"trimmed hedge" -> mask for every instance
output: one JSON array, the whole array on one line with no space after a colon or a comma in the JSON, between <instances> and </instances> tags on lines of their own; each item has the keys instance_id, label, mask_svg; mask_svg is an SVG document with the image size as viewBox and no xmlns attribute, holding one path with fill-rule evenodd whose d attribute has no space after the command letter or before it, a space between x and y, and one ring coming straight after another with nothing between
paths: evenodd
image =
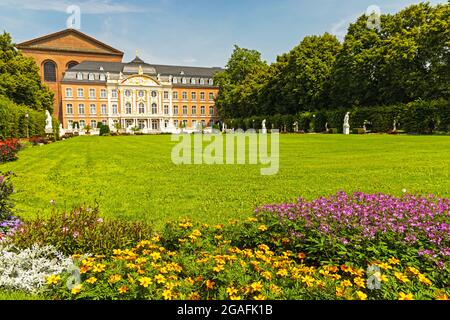
<instances>
[{"instance_id":1,"label":"trimmed hedge","mask_svg":"<svg viewBox=\"0 0 450 320\"><path fill-rule=\"evenodd\" d=\"M29 136L45 136L45 122L46 116L44 111L37 111L28 107L16 104L4 96L0 96L0 139L5 139L13 137L16 138L23 138L27 136L27 120L25 115L29 114L28 123L28 132Z\"/></svg>"},{"instance_id":2,"label":"trimmed hedge","mask_svg":"<svg viewBox=\"0 0 450 320\"><path fill-rule=\"evenodd\" d=\"M267 129L278 129L282 132L294 132L294 123L298 121L298 130L301 132L326 132L326 127L335 129L342 134L344 119L346 112L350 111L350 124L351 128L363 128L365 124L368 131L379 133L391 133L394 129L394 123L396 123L396 129L410 133L431 134L436 131L445 132L450 132L450 101L443 99L439 100L427 101L419 100L407 104L386 106L366 107L355 107L351 110L341 109L326 111L321 111L305 112L295 115L281 115L253 117L246 119L234 119L226 122L229 128L239 129L240 128L245 130L253 127L253 120L255 120L255 129L260 129L262 121L267 119Z\"/></svg>"}]
</instances>

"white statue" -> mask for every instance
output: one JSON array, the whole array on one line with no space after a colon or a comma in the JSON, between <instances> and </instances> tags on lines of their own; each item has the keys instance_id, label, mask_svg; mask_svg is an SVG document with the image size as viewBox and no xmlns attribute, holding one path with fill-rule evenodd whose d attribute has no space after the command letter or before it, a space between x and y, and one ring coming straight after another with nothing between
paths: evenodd
<instances>
[{"instance_id":1,"label":"white statue","mask_svg":"<svg viewBox=\"0 0 450 320\"><path fill-rule=\"evenodd\" d=\"M347 112L344 119L344 133L345 135L349 135L350 133L350 126L349 122L350 118L350 112Z\"/></svg>"},{"instance_id":2,"label":"white statue","mask_svg":"<svg viewBox=\"0 0 450 320\"><path fill-rule=\"evenodd\" d=\"M266 121L266 119L264 119L262 123L262 132L260 133L264 134L267 134Z\"/></svg>"},{"instance_id":3,"label":"white statue","mask_svg":"<svg viewBox=\"0 0 450 320\"><path fill-rule=\"evenodd\" d=\"M328 132L329 130L328 126L328 122L326 122L325 127L325 131Z\"/></svg>"},{"instance_id":4,"label":"white statue","mask_svg":"<svg viewBox=\"0 0 450 320\"><path fill-rule=\"evenodd\" d=\"M393 127L393 131L396 132L397 130L397 119L395 119L394 122Z\"/></svg>"},{"instance_id":5,"label":"white statue","mask_svg":"<svg viewBox=\"0 0 450 320\"><path fill-rule=\"evenodd\" d=\"M294 127L294 132L298 132L299 130L298 125L298 121L296 121L296 123L295 121L293 125Z\"/></svg>"},{"instance_id":6,"label":"white statue","mask_svg":"<svg viewBox=\"0 0 450 320\"><path fill-rule=\"evenodd\" d=\"M47 109L46 111L46 119L45 132L48 133L53 133L52 117L49 111Z\"/></svg>"}]
</instances>

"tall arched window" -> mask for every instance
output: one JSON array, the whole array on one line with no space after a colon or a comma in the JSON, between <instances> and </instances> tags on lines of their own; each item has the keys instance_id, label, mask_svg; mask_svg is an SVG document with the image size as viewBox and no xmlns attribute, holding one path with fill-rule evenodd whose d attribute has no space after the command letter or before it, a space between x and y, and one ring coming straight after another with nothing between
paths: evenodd
<instances>
[{"instance_id":1,"label":"tall arched window","mask_svg":"<svg viewBox=\"0 0 450 320\"><path fill-rule=\"evenodd\" d=\"M67 64L67 69L70 69L78 65L79 63L75 61L72 61Z\"/></svg>"},{"instance_id":2,"label":"tall arched window","mask_svg":"<svg viewBox=\"0 0 450 320\"><path fill-rule=\"evenodd\" d=\"M158 113L157 106L154 102L152 105L152 114L157 114Z\"/></svg>"},{"instance_id":3,"label":"tall arched window","mask_svg":"<svg viewBox=\"0 0 450 320\"><path fill-rule=\"evenodd\" d=\"M144 114L145 112L145 107L144 103L139 103L139 114Z\"/></svg>"},{"instance_id":4,"label":"tall arched window","mask_svg":"<svg viewBox=\"0 0 450 320\"><path fill-rule=\"evenodd\" d=\"M48 61L43 64L44 73L44 81L49 82L56 82L56 64L52 61Z\"/></svg>"}]
</instances>

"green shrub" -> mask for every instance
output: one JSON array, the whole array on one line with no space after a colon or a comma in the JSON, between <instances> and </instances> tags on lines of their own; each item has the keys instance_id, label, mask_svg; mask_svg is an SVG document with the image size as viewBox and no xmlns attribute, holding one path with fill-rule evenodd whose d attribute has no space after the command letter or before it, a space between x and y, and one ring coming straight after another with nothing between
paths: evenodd
<instances>
[{"instance_id":1,"label":"green shrub","mask_svg":"<svg viewBox=\"0 0 450 320\"><path fill-rule=\"evenodd\" d=\"M6 139L12 137L19 138L23 138L27 137L27 132L29 136L45 136L45 112L37 111L25 106L18 105L5 97L0 95L0 138ZM28 119L26 116L28 113Z\"/></svg>"},{"instance_id":2,"label":"green shrub","mask_svg":"<svg viewBox=\"0 0 450 320\"><path fill-rule=\"evenodd\" d=\"M38 219L24 222L21 232L16 232L12 239L14 244L20 248L28 248L35 244L42 245L50 245L54 246L63 253L68 255L82 253L102 254L107 253L116 248L125 248L139 241L150 238L153 233L152 229L149 225L139 222L132 222L117 220L103 220L100 216L97 209L81 207L68 213L53 213L49 219Z\"/></svg>"},{"instance_id":3,"label":"green shrub","mask_svg":"<svg viewBox=\"0 0 450 320\"><path fill-rule=\"evenodd\" d=\"M99 127L100 131L100 136L105 136L110 134L110 129L108 125L104 125L102 123Z\"/></svg>"},{"instance_id":4,"label":"green shrub","mask_svg":"<svg viewBox=\"0 0 450 320\"><path fill-rule=\"evenodd\" d=\"M353 130L353 134L365 134L365 132L364 128L354 128Z\"/></svg>"}]
</instances>

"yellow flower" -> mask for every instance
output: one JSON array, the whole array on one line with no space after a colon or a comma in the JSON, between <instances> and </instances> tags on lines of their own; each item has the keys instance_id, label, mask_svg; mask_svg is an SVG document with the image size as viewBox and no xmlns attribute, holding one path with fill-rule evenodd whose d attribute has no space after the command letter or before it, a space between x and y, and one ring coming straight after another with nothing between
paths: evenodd
<instances>
[{"instance_id":1,"label":"yellow flower","mask_svg":"<svg viewBox=\"0 0 450 320\"><path fill-rule=\"evenodd\" d=\"M259 249L265 251L269 251L270 249L267 245L263 244L262 244L258 246Z\"/></svg>"},{"instance_id":2,"label":"yellow flower","mask_svg":"<svg viewBox=\"0 0 450 320\"><path fill-rule=\"evenodd\" d=\"M288 272L287 269L280 269L277 273L277 275L281 276L279 277L284 277L288 276Z\"/></svg>"},{"instance_id":3,"label":"yellow flower","mask_svg":"<svg viewBox=\"0 0 450 320\"><path fill-rule=\"evenodd\" d=\"M129 283L134 284L135 281L130 274L127 275L128 281Z\"/></svg>"},{"instance_id":4,"label":"yellow flower","mask_svg":"<svg viewBox=\"0 0 450 320\"><path fill-rule=\"evenodd\" d=\"M307 287L312 287L314 283L315 279L309 276L305 276L303 277L302 277L301 281L307 285Z\"/></svg>"},{"instance_id":5,"label":"yellow flower","mask_svg":"<svg viewBox=\"0 0 450 320\"><path fill-rule=\"evenodd\" d=\"M79 285L74 286L71 291L71 293L75 295L80 293L82 289L82 285L81 284L77 284Z\"/></svg>"},{"instance_id":6,"label":"yellow flower","mask_svg":"<svg viewBox=\"0 0 450 320\"><path fill-rule=\"evenodd\" d=\"M354 279L354 283L359 287L361 288L365 288L366 287L365 282L363 278L358 277Z\"/></svg>"},{"instance_id":7,"label":"yellow flower","mask_svg":"<svg viewBox=\"0 0 450 320\"><path fill-rule=\"evenodd\" d=\"M261 276L265 278L266 280L271 281L273 277L271 272L267 271L265 271L261 273Z\"/></svg>"},{"instance_id":8,"label":"yellow flower","mask_svg":"<svg viewBox=\"0 0 450 320\"><path fill-rule=\"evenodd\" d=\"M262 232L264 232L268 230L268 227L266 225L262 225L258 227L258 230Z\"/></svg>"},{"instance_id":9,"label":"yellow flower","mask_svg":"<svg viewBox=\"0 0 450 320\"><path fill-rule=\"evenodd\" d=\"M105 271L106 267L104 264L96 264L93 268L93 272L100 273Z\"/></svg>"},{"instance_id":10,"label":"yellow flower","mask_svg":"<svg viewBox=\"0 0 450 320\"><path fill-rule=\"evenodd\" d=\"M127 286L121 286L118 290L120 294L125 294L129 290Z\"/></svg>"},{"instance_id":11,"label":"yellow flower","mask_svg":"<svg viewBox=\"0 0 450 320\"><path fill-rule=\"evenodd\" d=\"M341 287L336 287L336 296L339 297L343 297L345 292L345 288Z\"/></svg>"},{"instance_id":12,"label":"yellow flower","mask_svg":"<svg viewBox=\"0 0 450 320\"><path fill-rule=\"evenodd\" d=\"M89 266L85 265L84 265L80 267L80 274L86 274L89 270Z\"/></svg>"},{"instance_id":13,"label":"yellow flower","mask_svg":"<svg viewBox=\"0 0 450 320\"><path fill-rule=\"evenodd\" d=\"M378 266L386 270L389 270L393 268L388 264L386 263L379 263Z\"/></svg>"},{"instance_id":14,"label":"yellow flower","mask_svg":"<svg viewBox=\"0 0 450 320\"><path fill-rule=\"evenodd\" d=\"M367 294L366 294L361 291L357 291L357 293L356 293L359 299L362 300L367 300Z\"/></svg>"},{"instance_id":15,"label":"yellow flower","mask_svg":"<svg viewBox=\"0 0 450 320\"><path fill-rule=\"evenodd\" d=\"M224 270L224 269L223 265L219 265L215 267L213 267L213 271L217 273L218 273Z\"/></svg>"},{"instance_id":16,"label":"yellow flower","mask_svg":"<svg viewBox=\"0 0 450 320\"><path fill-rule=\"evenodd\" d=\"M252 299L259 301L267 300L267 299L264 295L260 294L256 296Z\"/></svg>"},{"instance_id":17,"label":"yellow flower","mask_svg":"<svg viewBox=\"0 0 450 320\"><path fill-rule=\"evenodd\" d=\"M179 223L179 227L184 228L182 229L187 229L193 226L194 225L190 222L188 221L183 222L185 223Z\"/></svg>"},{"instance_id":18,"label":"yellow flower","mask_svg":"<svg viewBox=\"0 0 450 320\"><path fill-rule=\"evenodd\" d=\"M280 294L282 291L282 289L276 285L274 284L270 284L269 288L272 293L276 294Z\"/></svg>"},{"instance_id":19,"label":"yellow flower","mask_svg":"<svg viewBox=\"0 0 450 320\"><path fill-rule=\"evenodd\" d=\"M234 300L232 301L237 300L241 300L243 299L239 296L233 296L235 295L231 296L230 295L230 300Z\"/></svg>"},{"instance_id":20,"label":"yellow flower","mask_svg":"<svg viewBox=\"0 0 450 320\"><path fill-rule=\"evenodd\" d=\"M190 277L189 277L184 280L187 284L192 285L196 282Z\"/></svg>"},{"instance_id":21,"label":"yellow flower","mask_svg":"<svg viewBox=\"0 0 450 320\"><path fill-rule=\"evenodd\" d=\"M403 273L399 272L395 272L394 274L397 279L404 283L408 282L409 280Z\"/></svg>"},{"instance_id":22,"label":"yellow flower","mask_svg":"<svg viewBox=\"0 0 450 320\"><path fill-rule=\"evenodd\" d=\"M251 217L246 220L246 221L250 223L253 223L258 221L256 218L252 217Z\"/></svg>"},{"instance_id":23,"label":"yellow flower","mask_svg":"<svg viewBox=\"0 0 450 320\"><path fill-rule=\"evenodd\" d=\"M450 300L449 296L445 293L441 293L443 292L439 293L437 297L436 296L436 300L444 301L448 301Z\"/></svg>"},{"instance_id":24,"label":"yellow flower","mask_svg":"<svg viewBox=\"0 0 450 320\"><path fill-rule=\"evenodd\" d=\"M223 237L222 235L218 235L214 236L215 239L220 241L221 239L222 241Z\"/></svg>"},{"instance_id":25,"label":"yellow flower","mask_svg":"<svg viewBox=\"0 0 450 320\"><path fill-rule=\"evenodd\" d=\"M430 286L432 285L432 282L425 276L421 274L419 276L419 281L424 284Z\"/></svg>"},{"instance_id":26,"label":"yellow flower","mask_svg":"<svg viewBox=\"0 0 450 320\"><path fill-rule=\"evenodd\" d=\"M372 275L379 281L382 282L386 282L388 281L388 277L380 272L376 272Z\"/></svg>"},{"instance_id":27,"label":"yellow flower","mask_svg":"<svg viewBox=\"0 0 450 320\"><path fill-rule=\"evenodd\" d=\"M392 256L389 260L388 258L388 262L393 265L397 265L400 264L400 260L397 259L393 257Z\"/></svg>"},{"instance_id":28,"label":"yellow flower","mask_svg":"<svg viewBox=\"0 0 450 320\"><path fill-rule=\"evenodd\" d=\"M160 240L160 236L158 235L156 235L150 239L154 242L159 242Z\"/></svg>"},{"instance_id":29,"label":"yellow flower","mask_svg":"<svg viewBox=\"0 0 450 320\"><path fill-rule=\"evenodd\" d=\"M150 254L150 255L154 261L156 261L161 258L161 254L158 252L154 252Z\"/></svg>"},{"instance_id":30,"label":"yellow flower","mask_svg":"<svg viewBox=\"0 0 450 320\"><path fill-rule=\"evenodd\" d=\"M114 255L121 255L122 254L122 250L120 249L114 249L113 252Z\"/></svg>"},{"instance_id":31,"label":"yellow flower","mask_svg":"<svg viewBox=\"0 0 450 320\"><path fill-rule=\"evenodd\" d=\"M210 280L206 280L206 288L212 290L214 288L215 282Z\"/></svg>"},{"instance_id":32,"label":"yellow flower","mask_svg":"<svg viewBox=\"0 0 450 320\"><path fill-rule=\"evenodd\" d=\"M166 278L163 275L159 274L154 277L155 281L159 284L164 284L166 282Z\"/></svg>"},{"instance_id":33,"label":"yellow flower","mask_svg":"<svg viewBox=\"0 0 450 320\"><path fill-rule=\"evenodd\" d=\"M46 280L47 284L50 285L56 285L61 279L60 275L52 275L46 278Z\"/></svg>"},{"instance_id":34,"label":"yellow flower","mask_svg":"<svg viewBox=\"0 0 450 320\"><path fill-rule=\"evenodd\" d=\"M413 267L408 267L408 271L413 274L417 276L421 275L420 274L420 271L417 269Z\"/></svg>"},{"instance_id":35,"label":"yellow flower","mask_svg":"<svg viewBox=\"0 0 450 320\"><path fill-rule=\"evenodd\" d=\"M262 286L261 282L255 282L250 285L250 286L253 292L260 292L263 288L263 284Z\"/></svg>"},{"instance_id":36,"label":"yellow flower","mask_svg":"<svg viewBox=\"0 0 450 320\"><path fill-rule=\"evenodd\" d=\"M238 290L233 287L230 287L226 289L227 294L231 297L232 296L236 295L238 292Z\"/></svg>"},{"instance_id":37,"label":"yellow flower","mask_svg":"<svg viewBox=\"0 0 450 320\"><path fill-rule=\"evenodd\" d=\"M197 300L195 301L201 300L201 297L199 293L198 292L194 292L190 294L189 294L187 298L189 300Z\"/></svg>"},{"instance_id":38,"label":"yellow flower","mask_svg":"<svg viewBox=\"0 0 450 320\"><path fill-rule=\"evenodd\" d=\"M165 300L171 300L173 296L171 290L164 290L162 295Z\"/></svg>"},{"instance_id":39,"label":"yellow flower","mask_svg":"<svg viewBox=\"0 0 450 320\"><path fill-rule=\"evenodd\" d=\"M406 294L402 292L400 292L399 295L399 300L414 300L414 298L412 294Z\"/></svg>"},{"instance_id":40,"label":"yellow flower","mask_svg":"<svg viewBox=\"0 0 450 320\"><path fill-rule=\"evenodd\" d=\"M344 280L341 284L343 285L341 286L347 287L351 287L353 286L351 282L348 280Z\"/></svg>"},{"instance_id":41,"label":"yellow flower","mask_svg":"<svg viewBox=\"0 0 450 320\"><path fill-rule=\"evenodd\" d=\"M139 257L141 258L137 258L136 261L137 264L142 264L146 263L148 259L144 257Z\"/></svg>"},{"instance_id":42,"label":"yellow flower","mask_svg":"<svg viewBox=\"0 0 450 320\"><path fill-rule=\"evenodd\" d=\"M115 275L110 276L108 280L108 283L113 284L119 282L122 278L122 276L120 275L115 274Z\"/></svg>"},{"instance_id":43,"label":"yellow flower","mask_svg":"<svg viewBox=\"0 0 450 320\"><path fill-rule=\"evenodd\" d=\"M152 282L150 278L146 277L143 277L139 278L140 285L145 288L147 288Z\"/></svg>"},{"instance_id":44,"label":"yellow flower","mask_svg":"<svg viewBox=\"0 0 450 320\"><path fill-rule=\"evenodd\" d=\"M85 281L90 284L95 284L97 282L97 278L93 277L91 277Z\"/></svg>"}]
</instances>

